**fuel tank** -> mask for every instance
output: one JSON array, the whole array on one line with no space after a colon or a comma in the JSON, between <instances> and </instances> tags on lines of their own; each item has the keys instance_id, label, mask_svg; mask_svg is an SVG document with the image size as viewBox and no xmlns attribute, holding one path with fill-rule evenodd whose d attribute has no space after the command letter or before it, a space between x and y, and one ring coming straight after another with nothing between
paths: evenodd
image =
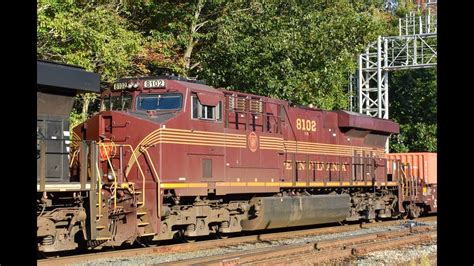
<instances>
[{"instance_id":1,"label":"fuel tank","mask_svg":"<svg viewBox=\"0 0 474 266\"><path fill-rule=\"evenodd\" d=\"M348 216L350 209L350 196L347 194L339 195L322 195L300 196L266 197L256 197L251 200L250 219L242 221L242 227L244 231L249 231L265 229L279 228L327 223L342 221Z\"/></svg>"}]
</instances>

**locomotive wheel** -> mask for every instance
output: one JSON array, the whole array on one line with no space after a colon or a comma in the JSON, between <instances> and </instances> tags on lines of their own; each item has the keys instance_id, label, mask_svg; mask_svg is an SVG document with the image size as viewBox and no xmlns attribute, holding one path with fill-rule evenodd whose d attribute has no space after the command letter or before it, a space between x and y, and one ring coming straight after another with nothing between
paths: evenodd
<instances>
[{"instance_id":1,"label":"locomotive wheel","mask_svg":"<svg viewBox=\"0 0 474 266\"><path fill-rule=\"evenodd\" d=\"M45 253L41 251L37 251L37 259L46 259L52 257L45 254Z\"/></svg>"},{"instance_id":2,"label":"locomotive wheel","mask_svg":"<svg viewBox=\"0 0 474 266\"><path fill-rule=\"evenodd\" d=\"M409 213L405 212L400 215L400 219L405 220L409 219L408 218L408 214Z\"/></svg>"},{"instance_id":3,"label":"locomotive wheel","mask_svg":"<svg viewBox=\"0 0 474 266\"><path fill-rule=\"evenodd\" d=\"M414 219L418 217L419 217L420 213L419 209L417 208L411 208L409 212L409 217L410 219Z\"/></svg>"},{"instance_id":4,"label":"locomotive wheel","mask_svg":"<svg viewBox=\"0 0 474 266\"><path fill-rule=\"evenodd\" d=\"M137 244L143 247L148 247L156 245L153 241L152 242L153 237L140 237L135 240L134 244Z\"/></svg>"},{"instance_id":5,"label":"locomotive wheel","mask_svg":"<svg viewBox=\"0 0 474 266\"><path fill-rule=\"evenodd\" d=\"M197 237L191 237L187 236L184 234L184 230L179 230L175 235L176 240L177 240L182 243L192 243L196 241L197 239Z\"/></svg>"},{"instance_id":6,"label":"locomotive wheel","mask_svg":"<svg viewBox=\"0 0 474 266\"><path fill-rule=\"evenodd\" d=\"M226 233L223 233L219 231L219 228L221 228L217 225L213 225L212 227L213 233L214 231L213 236L217 239L226 239L228 238L230 234Z\"/></svg>"},{"instance_id":7,"label":"locomotive wheel","mask_svg":"<svg viewBox=\"0 0 474 266\"><path fill-rule=\"evenodd\" d=\"M225 239L229 238L230 234L226 233L224 233L217 231L215 234L216 239Z\"/></svg>"},{"instance_id":8,"label":"locomotive wheel","mask_svg":"<svg viewBox=\"0 0 474 266\"><path fill-rule=\"evenodd\" d=\"M37 251L37 259L46 259L57 258L61 256L61 254L69 254L66 252L54 252L46 253L41 251ZM74 252L71 253L74 254Z\"/></svg>"},{"instance_id":9,"label":"locomotive wheel","mask_svg":"<svg viewBox=\"0 0 474 266\"><path fill-rule=\"evenodd\" d=\"M347 226L348 224L349 223L345 220L341 221L339 221L338 224L342 226Z\"/></svg>"},{"instance_id":10,"label":"locomotive wheel","mask_svg":"<svg viewBox=\"0 0 474 266\"><path fill-rule=\"evenodd\" d=\"M421 208L413 204L412 204L405 206L405 210L406 210L404 218L413 219L419 217L422 211Z\"/></svg>"}]
</instances>

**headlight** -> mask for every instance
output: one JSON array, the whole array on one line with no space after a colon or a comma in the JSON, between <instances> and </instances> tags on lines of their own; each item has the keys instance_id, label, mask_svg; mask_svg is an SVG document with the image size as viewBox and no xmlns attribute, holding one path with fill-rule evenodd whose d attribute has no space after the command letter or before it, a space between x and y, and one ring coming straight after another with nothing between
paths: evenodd
<instances>
[{"instance_id":1,"label":"headlight","mask_svg":"<svg viewBox=\"0 0 474 266\"><path fill-rule=\"evenodd\" d=\"M127 87L129 89L131 89L133 87L133 83L129 83Z\"/></svg>"},{"instance_id":2,"label":"headlight","mask_svg":"<svg viewBox=\"0 0 474 266\"><path fill-rule=\"evenodd\" d=\"M133 86L133 88L136 88L134 89L138 88L139 84L137 83L136 82Z\"/></svg>"},{"instance_id":3,"label":"headlight","mask_svg":"<svg viewBox=\"0 0 474 266\"><path fill-rule=\"evenodd\" d=\"M108 172L107 177L109 181L113 181L114 179L114 175L111 169L109 169Z\"/></svg>"}]
</instances>

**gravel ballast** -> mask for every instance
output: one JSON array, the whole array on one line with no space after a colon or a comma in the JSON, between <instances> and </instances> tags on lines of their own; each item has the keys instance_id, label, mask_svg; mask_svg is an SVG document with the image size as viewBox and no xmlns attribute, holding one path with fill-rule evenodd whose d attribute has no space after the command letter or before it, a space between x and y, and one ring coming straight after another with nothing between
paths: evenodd
<instances>
[{"instance_id":1,"label":"gravel ballast","mask_svg":"<svg viewBox=\"0 0 474 266\"><path fill-rule=\"evenodd\" d=\"M82 266L111 265L145 265L163 263L189 259L205 257L243 251L249 251L267 247L309 243L318 241L365 234L383 232L406 229L408 225L404 224L395 226L387 226L381 227L365 228L355 231L308 236L296 237L291 239L287 239L254 243L245 243L237 245L186 252L180 252L152 255L154 256L143 256L101 259L73 265ZM400 262L400 257L407 257L408 254L413 257L424 254L436 253L436 244L421 249L409 250L399 253L389 250L370 253L362 259L355 261L351 261L357 265L374 265L373 263L380 265L384 265L391 262L384 263L383 258L393 258L393 261ZM436 225L436 222L425 222L410 225L413 226Z\"/></svg>"}]
</instances>

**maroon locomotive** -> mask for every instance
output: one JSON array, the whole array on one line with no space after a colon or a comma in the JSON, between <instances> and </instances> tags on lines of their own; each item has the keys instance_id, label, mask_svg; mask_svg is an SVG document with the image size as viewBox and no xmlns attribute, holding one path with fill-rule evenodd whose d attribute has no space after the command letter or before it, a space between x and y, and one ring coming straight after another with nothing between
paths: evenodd
<instances>
[{"instance_id":1,"label":"maroon locomotive","mask_svg":"<svg viewBox=\"0 0 474 266\"><path fill-rule=\"evenodd\" d=\"M187 240L211 234L221 237L237 232L336 222L399 217L409 205L399 197L399 164L386 159L384 147L390 134L399 133L399 125L394 122L345 111L328 111L302 106L295 106L288 102L255 95L215 88L193 81L177 77L124 78L102 93L102 111L74 129L71 180L90 183L90 189L82 206L88 217L79 226L83 233L69 241L76 243L85 242L90 247L117 246L126 243L155 241L176 238ZM39 244L42 251L54 251L70 249L71 245L49 247Z\"/></svg>"}]
</instances>

